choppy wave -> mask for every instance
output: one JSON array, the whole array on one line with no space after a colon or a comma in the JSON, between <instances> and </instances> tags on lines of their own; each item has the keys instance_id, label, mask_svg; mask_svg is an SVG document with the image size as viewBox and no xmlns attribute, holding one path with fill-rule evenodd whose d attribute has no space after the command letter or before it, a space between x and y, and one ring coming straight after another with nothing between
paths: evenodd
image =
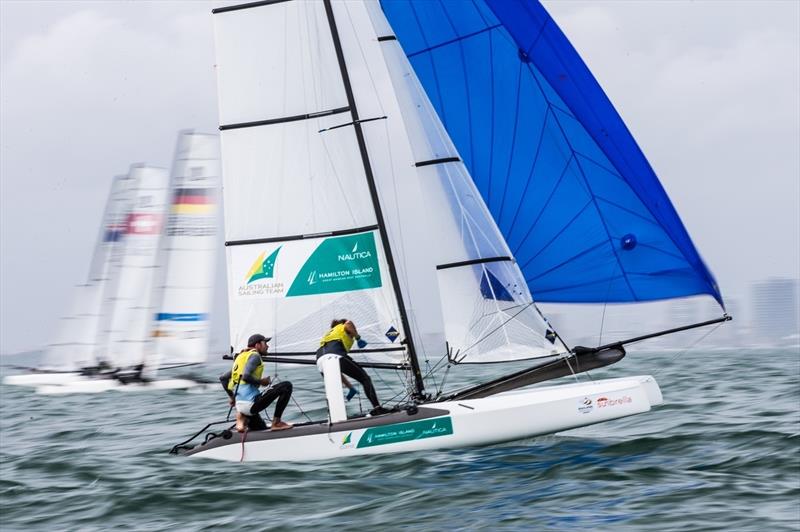
<instances>
[{"instance_id":1,"label":"choppy wave","mask_svg":"<svg viewBox=\"0 0 800 532\"><path fill-rule=\"evenodd\" d=\"M350 529L647 530L800 530L800 431L798 355L784 352L767 356L742 353L695 355L683 363L660 367L658 356L630 357L617 366L595 374L599 377L657 372L667 404L647 414L559 434L489 447L297 464L232 464L170 456L166 450L211 420L225 417L226 405L220 392L162 392L55 397L37 396L25 388L2 387L0 429L0 505L3 530L173 530L259 530L301 528ZM316 386L312 378L304 387Z\"/></svg>"}]
</instances>

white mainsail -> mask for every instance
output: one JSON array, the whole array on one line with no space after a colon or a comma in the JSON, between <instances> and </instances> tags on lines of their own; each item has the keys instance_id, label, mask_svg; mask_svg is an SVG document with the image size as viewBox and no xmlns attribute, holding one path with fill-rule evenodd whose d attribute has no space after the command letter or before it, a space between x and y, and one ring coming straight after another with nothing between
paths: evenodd
<instances>
[{"instance_id":1,"label":"white mainsail","mask_svg":"<svg viewBox=\"0 0 800 532\"><path fill-rule=\"evenodd\" d=\"M377 3L334 2L329 6L337 24L341 50L335 48L324 3L319 2L285 2L222 12L215 17L218 48L218 69L232 345L240 348L249 334L258 331L273 335L275 351L312 351L331 318L351 317L371 347L390 348L409 336L420 359L439 359L447 354L447 344L461 361L489 361L548 356L566 351L539 314L506 245L396 42L380 42L379 37L392 34Z\"/></svg>"},{"instance_id":2,"label":"white mainsail","mask_svg":"<svg viewBox=\"0 0 800 532\"><path fill-rule=\"evenodd\" d=\"M115 261L118 257L120 248L124 247L125 220L131 205L131 194L135 186L135 176L121 175L113 179L92 258L87 281L83 284L76 286L70 312L59 320L55 335L55 342L47 346L42 364L50 368L62 370L77 370L98 364L98 343L102 337L102 332L106 325L107 313L103 303L112 282L111 277Z\"/></svg>"},{"instance_id":3,"label":"white mainsail","mask_svg":"<svg viewBox=\"0 0 800 532\"><path fill-rule=\"evenodd\" d=\"M217 238L217 200L219 180L219 136L185 131L179 134L171 175L170 193L171 201L162 239L156 292L160 297L154 318L153 341L149 344L146 366L153 369L162 364L199 363L206 359L208 350L210 309Z\"/></svg>"},{"instance_id":4,"label":"white mainsail","mask_svg":"<svg viewBox=\"0 0 800 532\"><path fill-rule=\"evenodd\" d=\"M327 24L322 3L292 2L273 6L277 11L256 9L243 17L234 11L217 18L219 98L223 160L225 231L227 254L231 345L241 348L255 331L273 336L273 350L279 353L312 353L332 319L346 317L355 320L363 337L379 349L395 345L384 335L392 329L405 336L396 297L389 278L387 261L357 142L350 127L332 129L323 135L318 131L348 122L347 102L330 36L318 31ZM402 355L403 349L395 347L396 353Z\"/></svg>"},{"instance_id":5,"label":"white mainsail","mask_svg":"<svg viewBox=\"0 0 800 532\"><path fill-rule=\"evenodd\" d=\"M144 364L147 343L151 341L152 318L155 306L154 279L159 263L159 245L167 202L168 174L164 169L142 165L133 165L129 174L137 183L132 206L125 223L125 246L114 274L116 287L109 296L108 302L113 308L107 339L99 357L116 367L126 367Z\"/></svg>"}]
</instances>

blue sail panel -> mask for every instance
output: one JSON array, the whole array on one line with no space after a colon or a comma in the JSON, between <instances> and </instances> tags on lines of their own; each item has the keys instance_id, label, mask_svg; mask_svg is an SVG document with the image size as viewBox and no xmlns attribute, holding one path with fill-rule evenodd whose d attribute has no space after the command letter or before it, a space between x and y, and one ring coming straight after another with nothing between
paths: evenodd
<instances>
[{"instance_id":1,"label":"blue sail panel","mask_svg":"<svg viewBox=\"0 0 800 532\"><path fill-rule=\"evenodd\" d=\"M540 3L523 0L433 0L419 3L408 0L381 0L383 10L416 73L516 259L534 297L543 302L633 302L709 293L722 305L722 298L713 276L703 262L658 179L621 118L571 44Z\"/></svg>"}]
</instances>

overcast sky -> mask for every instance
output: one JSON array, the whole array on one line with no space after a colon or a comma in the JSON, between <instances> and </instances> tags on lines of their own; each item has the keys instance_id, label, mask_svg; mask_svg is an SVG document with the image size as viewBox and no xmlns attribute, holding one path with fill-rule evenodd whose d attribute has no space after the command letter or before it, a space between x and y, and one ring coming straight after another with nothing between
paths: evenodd
<instances>
[{"instance_id":1,"label":"overcast sky","mask_svg":"<svg viewBox=\"0 0 800 532\"><path fill-rule=\"evenodd\" d=\"M84 280L111 177L138 161L169 167L177 131L186 128L214 132L217 120L211 2L45 2L0 0L0 259L0 354L46 345L58 316L67 310L72 285ZM614 103L656 171L726 297L745 297L751 281L769 277L800 277L800 1L545 2L547 8L572 41ZM225 320L218 320L216 336L224 336Z\"/></svg>"}]
</instances>

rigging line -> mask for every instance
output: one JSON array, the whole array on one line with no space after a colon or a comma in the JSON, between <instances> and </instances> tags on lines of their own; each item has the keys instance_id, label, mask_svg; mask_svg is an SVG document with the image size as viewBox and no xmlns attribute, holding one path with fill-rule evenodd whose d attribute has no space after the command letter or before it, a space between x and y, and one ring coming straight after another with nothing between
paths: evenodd
<instances>
[{"instance_id":1,"label":"rigging line","mask_svg":"<svg viewBox=\"0 0 800 532\"><path fill-rule=\"evenodd\" d=\"M439 367L440 365L446 361L449 363L450 359L447 353L446 354L442 356L430 370L428 374L425 375L427 376L433 374Z\"/></svg>"},{"instance_id":2,"label":"rigging line","mask_svg":"<svg viewBox=\"0 0 800 532\"><path fill-rule=\"evenodd\" d=\"M663 367L653 374L654 378L658 376L663 370L665 366L672 363L679 357L685 354L692 349L697 346L700 342L704 340L711 334L717 330L724 322L720 322L714 327L708 331L687 347L687 348L673 356Z\"/></svg>"},{"instance_id":3,"label":"rigging line","mask_svg":"<svg viewBox=\"0 0 800 532\"><path fill-rule=\"evenodd\" d=\"M501 308L492 282L489 277L489 275L493 275L489 271L486 264L481 264L481 268L486 278L488 286L492 295L492 299L494 303L495 314L505 314ZM503 333L507 344L511 343L508 332L503 325Z\"/></svg>"},{"instance_id":4,"label":"rigging line","mask_svg":"<svg viewBox=\"0 0 800 532\"><path fill-rule=\"evenodd\" d=\"M601 319L600 330L599 335L598 346L603 345L602 339L604 327L604 322L607 308L608 304L608 300L611 289L613 282L613 275L615 268L613 262L607 286L606 294L604 298L603 305L603 310Z\"/></svg>"},{"instance_id":5,"label":"rigging line","mask_svg":"<svg viewBox=\"0 0 800 532\"><path fill-rule=\"evenodd\" d=\"M569 356L568 356L563 357L563 358L569 370L574 378L576 383L580 382L579 381L577 374L575 370L573 370L572 366L569 361Z\"/></svg>"},{"instance_id":6,"label":"rigging line","mask_svg":"<svg viewBox=\"0 0 800 532\"><path fill-rule=\"evenodd\" d=\"M458 362L466 357L466 352L473 348L493 334L500 328L504 327L506 323L510 322L513 319L522 312L529 307L535 303L532 301L528 304L527 304L520 310L496 328L487 334L470 346L463 351L465 353Z\"/></svg>"},{"instance_id":7,"label":"rigging line","mask_svg":"<svg viewBox=\"0 0 800 532\"><path fill-rule=\"evenodd\" d=\"M443 377L442 380L441 386L438 391L437 393L437 397L441 396L444 392L445 387L448 375L453 365L449 363L448 363Z\"/></svg>"}]
</instances>

